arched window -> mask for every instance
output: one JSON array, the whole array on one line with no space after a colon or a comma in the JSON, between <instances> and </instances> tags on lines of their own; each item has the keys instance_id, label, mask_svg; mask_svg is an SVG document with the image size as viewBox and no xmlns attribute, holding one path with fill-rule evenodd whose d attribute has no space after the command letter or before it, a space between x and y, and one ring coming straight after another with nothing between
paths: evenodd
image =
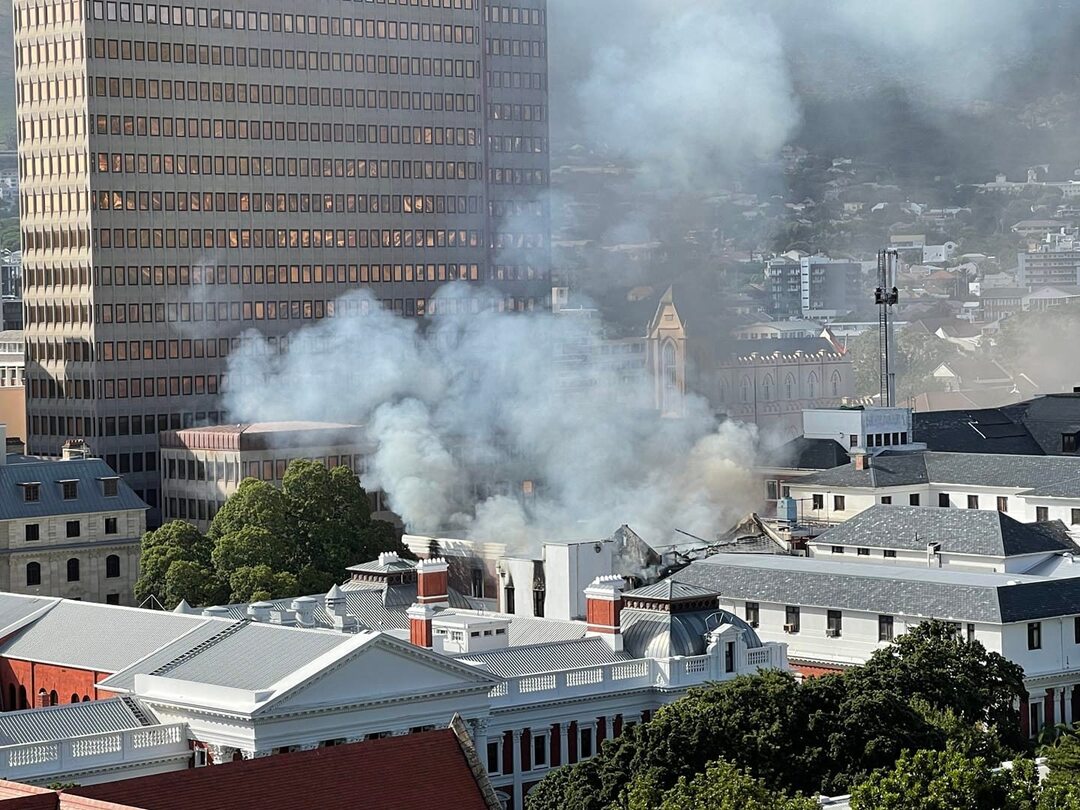
<instances>
[{"instance_id":1,"label":"arched window","mask_svg":"<svg viewBox=\"0 0 1080 810\"><path fill-rule=\"evenodd\" d=\"M775 386L774 380L770 374L767 373L763 381L763 397L764 401L771 401L773 390Z\"/></svg>"},{"instance_id":2,"label":"arched window","mask_svg":"<svg viewBox=\"0 0 1080 810\"><path fill-rule=\"evenodd\" d=\"M838 371L834 371L831 379L832 393L832 397L839 397L839 391L841 380L841 376Z\"/></svg>"},{"instance_id":3,"label":"arched window","mask_svg":"<svg viewBox=\"0 0 1080 810\"><path fill-rule=\"evenodd\" d=\"M41 584L41 565L37 562L31 562L26 565L26 586L37 586Z\"/></svg>"},{"instance_id":4,"label":"arched window","mask_svg":"<svg viewBox=\"0 0 1080 810\"><path fill-rule=\"evenodd\" d=\"M817 397L818 379L816 373L812 371L809 376L808 381L808 392L810 400Z\"/></svg>"},{"instance_id":5,"label":"arched window","mask_svg":"<svg viewBox=\"0 0 1080 810\"><path fill-rule=\"evenodd\" d=\"M749 402L750 394L750 380L748 376L743 376L741 384L741 396L743 402Z\"/></svg>"},{"instance_id":6,"label":"arched window","mask_svg":"<svg viewBox=\"0 0 1080 810\"><path fill-rule=\"evenodd\" d=\"M72 693L70 701L70 703L74 704L80 702L80 698L78 694L76 693Z\"/></svg>"},{"instance_id":7,"label":"arched window","mask_svg":"<svg viewBox=\"0 0 1080 810\"><path fill-rule=\"evenodd\" d=\"M67 561L67 582L78 582L80 579L80 564L78 558L72 558Z\"/></svg>"},{"instance_id":8,"label":"arched window","mask_svg":"<svg viewBox=\"0 0 1080 810\"><path fill-rule=\"evenodd\" d=\"M9 684L8 689L8 698L6 710L10 711L18 709L16 688L14 684Z\"/></svg>"},{"instance_id":9,"label":"arched window","mask_svg":"<svg viewBox=\"0 0 1080 810\"><path fill-rule=\"evenodd\" d=\"M118 555L109 555L106 559L106 578L118 578L120 575L120 559Z\"/></svg>"},{"instance_id":10,"label":"arched window","mask_svg":"<svg viewBox=\"0 0 1080 810\"><path fill-rule=\"evenodd\" d=\"M788 400L794 399L795 379L793 375L789 373L785 380L785 398Z\"/></svg>"},{"instance_id":11,"label":"arched window","mask_svg":"<svg viewBox=\"0 0 1080 810\"><path fill-rule=\"evenodd\" d=\"M54 706L58 705L58 694L56 690L51 690L49 694L49 705Z\"/></svg>"},{"instance_id":12,"label":"arched window","mask_svg":"<svg viewBox=\"0 0 1080 810\"><path fill-rule=\"evenodd\" d=\"M26 687L20 684L19 689L18 708L23 709L29 708L29 705L27 699Z\"/></svg>"},{"instance_id":13,"label":"arched window","mask_svg":"<svg viewBox=\"0 0 1080 810\"><path fill-rule=\"evenodd\" d=\"M82 697L82 702L89 702L90 700L89 696L84 694Z\"/></svg>"}]
</instances>

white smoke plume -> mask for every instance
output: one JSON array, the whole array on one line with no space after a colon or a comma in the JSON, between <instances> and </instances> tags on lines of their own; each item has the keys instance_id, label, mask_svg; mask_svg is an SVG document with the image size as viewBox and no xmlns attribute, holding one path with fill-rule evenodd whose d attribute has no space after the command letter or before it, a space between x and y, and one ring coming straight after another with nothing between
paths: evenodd
<instances>
[{"instance_id":1,"label":"white smoke plume","mask_svg":"<svg viewBox=\"0 0 1080 810\"><path fill-rule=\"evenodd\" d=\"M688 186L732 172L746 162L772 158L799 122L798 106L784 60L783 44L777 25L751 3L692 0L551 0L548 11L552 57L553 115L576 119L583 137L637 163L648 181L666 187ZM568 92L572 98L559 98L557 92Z\"/></svg>"},{"instance_id":2,"label":"white smoke plume","mask_svg":"<svg viewBox=\"0 0 1080 810\"><path fill-rule=\"evenodd\" d=\"M756 433L735 423L717 424L703 400L688 396L683 419L662 418L653 406L651 384L643 377L625 374L602 353L593 321L570 314L488 312L489 298L460 286L437 295L435 313L422 325L381 310L367 292L356 292L337 302L336 316L296 333L286 353L274 353L255 333L249 348L230 356L227 404L234 420L314 419L365 424L374 449L364 480L365 486L382 489L411 532L456 531L529 549L542 540L604 536L625 522L655 542L666 542L676 527L706 537L727 528L755 503L757 491L751 472Z\"/></svg>"}]
</instances>

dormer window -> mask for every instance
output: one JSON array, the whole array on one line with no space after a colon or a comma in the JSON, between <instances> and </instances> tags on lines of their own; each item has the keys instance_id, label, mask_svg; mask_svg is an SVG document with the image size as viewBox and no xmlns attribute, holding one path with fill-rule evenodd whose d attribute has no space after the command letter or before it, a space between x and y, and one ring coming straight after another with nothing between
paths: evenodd
<instances>
[{"instance_id":1,"label":"dormer window","mask_svg":"<svg viewBox=\"0 0 1080 810\"><path fill-rule=\"evenodd\" d=\"M1066 433L1062 435L1062 453L1075 453L1080 445L1077 433Z\"/></svg>"},{"instance_id":2,"label":"dormer window","mask_svg":"<svg viewBox=\"0 0 1080 810\"><path fill-rule=\"evenodd\" d=\"M119 479L114 477L101 479L102 483L103 493L104 497L117 497L119 493L118 484Z\"/></svg>"},{"instance_id":3,"label":"dormer window","mask_svg":"<svg viewBox=\"0 0 1080 810\"><path fill-rule=\"evenodd\" d=\"M24 501L28 503L37 503L40 499L40 483L38 482L22 483Z\"/></svg>"},{"instance_id":4,"label":"dormer window","mask_svg":"<svg viewBox=\"0 0 1080 810\"><path fill-rule=\"evenodd\" d=\"M76 500L78 497L78 480L65 480L58 482L61 484L63 501Z\"/></svg>"}]
</instances>

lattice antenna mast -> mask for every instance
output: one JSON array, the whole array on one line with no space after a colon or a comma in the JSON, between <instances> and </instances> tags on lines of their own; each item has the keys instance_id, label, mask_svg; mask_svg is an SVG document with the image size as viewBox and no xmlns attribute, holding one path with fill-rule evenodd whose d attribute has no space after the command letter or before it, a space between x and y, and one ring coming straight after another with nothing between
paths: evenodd
<instances>
[{"instance_id":1,"label":"lattice antenna mast","mask_svg":"<svg viewBox=\"0 0 1080 810\"><path fill-rule=\"evenodd\" d=\"M898 291L895 285L898 254L897 250L881 250L878 255L878 285L875 291L875 302L879 309L879 350L880 372L880 404L885 407L896 407L896 379L894 359L893 355L895 342L893 315L893 308L898 302Z\"/></svg>"}]
</instances>

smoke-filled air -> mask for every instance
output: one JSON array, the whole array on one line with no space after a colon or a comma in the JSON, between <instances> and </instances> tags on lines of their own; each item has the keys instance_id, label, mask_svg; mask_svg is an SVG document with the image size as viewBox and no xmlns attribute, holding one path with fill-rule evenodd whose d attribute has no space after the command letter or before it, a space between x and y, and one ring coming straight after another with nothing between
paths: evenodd
<instances>
[{"instance_id":1,"label":"smoke-filled air","mask_svg":"<svg viewBox=\"0 0 1080 810\"><path fill-rule=\"evenodd\" d=\"M230 357L228 407L236 420L315 419L364 424L373 449L362 483L385 492L390 506L413 532L454 532L525 545L547 538L606 536L624 522L659 542L677 527L704 537L731 525L751 498L754 433L749 427L716 422L703 401L691 395L682 402L683 418L660 417L648 384L637 374L631 382L601 351L594 323L579 315L484 311L490 302L480 293L451 288L443 290L425 327L382 310L366 292L356 292L338 302L338 316L298 332L282 354L254 335L248 347ZM451 294L458 312L448 312Z\"/></svg>"}]
</instances>

